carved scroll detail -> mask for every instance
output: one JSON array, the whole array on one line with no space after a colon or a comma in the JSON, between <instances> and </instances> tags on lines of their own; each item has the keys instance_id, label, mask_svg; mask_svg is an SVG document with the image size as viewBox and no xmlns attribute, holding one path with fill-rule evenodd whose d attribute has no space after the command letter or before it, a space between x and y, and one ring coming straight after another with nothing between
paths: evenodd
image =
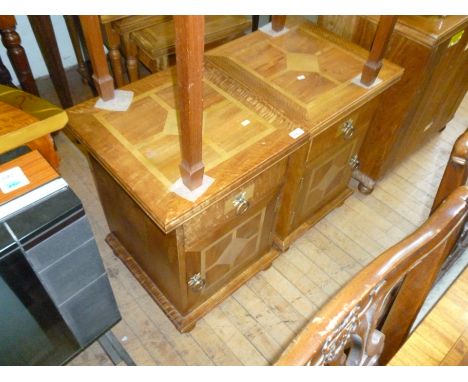
<instances>
[{"instance_id":1,"label":"carved scroll detail","mask_svg":"<svg viewBox=\"0 0 468 382\"><path fill-rule=\"evenodd\" d=\"M327 338L322 348L322 352L321 357L312 365L371 365L376 364L383 349L385 335L375 328L377 324L377 319L385 298L377 297L378 293L386 282L384 279L378 284L370 292L364 307L360 304L356 305ZM313 364L310 361L308 365Z\"/></svg>"}]
</instances>

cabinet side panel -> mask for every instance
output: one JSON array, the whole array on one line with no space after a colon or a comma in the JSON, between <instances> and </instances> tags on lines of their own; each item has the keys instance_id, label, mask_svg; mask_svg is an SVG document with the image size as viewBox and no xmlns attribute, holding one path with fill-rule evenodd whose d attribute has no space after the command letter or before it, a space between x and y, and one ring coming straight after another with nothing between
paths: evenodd
<instances>
[{"instance_id":1,"label":"cabinet side panel","mask_svg":"<svg viewBox=\"0 0 468 382\"><path fill-rule=\"evenodd\" d=\"M116 181L91 155L90 160L101 203L103 207L110 230L147 275L179 310L183 310L183 302L179 282L179 265L177 251L176 235L174 231L168 234L163 233L147 215Z\"/></svg>"}]
</instances>

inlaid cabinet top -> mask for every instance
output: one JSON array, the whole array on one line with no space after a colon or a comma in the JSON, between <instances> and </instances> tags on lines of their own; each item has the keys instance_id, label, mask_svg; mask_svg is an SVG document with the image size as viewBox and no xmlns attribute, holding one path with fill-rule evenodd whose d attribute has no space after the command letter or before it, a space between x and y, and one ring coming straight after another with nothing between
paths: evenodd
<instances>
[{"instance_id":1,"label":"inlaid cabinet top","mask_svg":"<svg viewBox=\"0 0 468 382\"><path fill-rule=\"evenodd\" d=\"M299 123L304 123L311 132L321 128L332 120L366 102L387 88L401 77L402 69L386 60L379 75L380 82L374 87L367 89L353 83L353 79L359 76L369 53L351 43L346 42L310 22L288 17L287 22L288 31L280 36L273 37L260 31L248 35L209 51L206 55L209 64L227 73L263 98L285 112L288 117Z\"/></svg>"},{"instance_id":2,"label":"inlaid cabinet top","mask_svg":"<svg viewBox=\"0 0 468 382\"><path fill-rule=\"evenodd\" d=\"M164 231L168 232L193 215L201 211L286 155L306 140L307 133L293 139L289 134L296 126L290 122L284 122L271 113L256 113L206 78L204 79L203 146L203 159L206 174L216 180L194 204L169 191L170 187L179 177L180 154L175 70L169 69L133 83L124 88L135 92L132 104L126 112L115 112L94 108L95 98L68 110L70 128L77 137Z\"/></svg>"}]
</instances>

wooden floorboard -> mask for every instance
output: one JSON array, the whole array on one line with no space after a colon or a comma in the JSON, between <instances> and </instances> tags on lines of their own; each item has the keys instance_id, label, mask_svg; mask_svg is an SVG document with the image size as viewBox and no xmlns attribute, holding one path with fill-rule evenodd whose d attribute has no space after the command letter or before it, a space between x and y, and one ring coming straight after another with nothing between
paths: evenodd
<instances>
[{"instance_id":1,"label":"wooden floorboard","mask_svg":"<svg viewBox=\"0 0 468 382\"><path fill-rule=\"evenodd\" d=\"M80 198L90 219L123 319L112 331L138 365L265 365L274 362L286 345L324 303L357 272L379 254L411 232L426 219L453 142L468 125L468 98L466 97L456 116L443 132L396 168L378 184L371 195L354 194L340 207L332 212L295 242L290 249L276 260L271 268L258 274L200 321L191 333L180 334L126 268L112 253L104 241L108 229L86 159L62 132L57 136L56 142L62 160L60 168L62 175ZM94 344L72 361L70 365L109 365L110 361L98 345ZM464 331L457 342L443 345L449 350L440 363L466 363L466 354L462 354L466 348L468 332Z\"/></svg>"},{"instance_id":2,"label":"wooden floorboard","mask_svg":"<svg viewBox=\"0 0 468 382\"><path fill-rule=\"evenodd\" d=\"M431 366L443 365L448 366L468 366L468 304L467 300L468 288L468 268L464 271L420 324L400 350L391 361L389 365L398 366L412 365Z\"/></svg>"}]
</instances>

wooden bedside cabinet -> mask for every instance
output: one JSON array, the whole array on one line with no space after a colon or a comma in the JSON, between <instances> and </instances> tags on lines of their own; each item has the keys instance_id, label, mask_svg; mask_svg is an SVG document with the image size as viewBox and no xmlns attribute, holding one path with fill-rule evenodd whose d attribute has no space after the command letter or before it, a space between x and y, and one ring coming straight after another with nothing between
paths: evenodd
<instances>
[{"instance_id":1,"label":"wooden bedside cabinet","mask_svg":"<svg viewBox=\"0 0 468 382\"><path fill-rule=\"evenodd\" d=\"M181 332L190 330L201 317L259 271L269 266L278 253L272 246L274 229L290 156L295 156L298 149L306 144L308 133L295 138L289 135L293 125L288 121L272 123L273 117L265 113L256 113L214 83L206 76L204 80L204 124L203 147L205 174L214 179L213 184L193 203L170 191L170 187L179 178L180 148L176 108L175 71L171 69L150 76L124 87L135 92L131 107L125 112L112 112L94 108L95 99L68 109L70 130L89 154L91 166L111 233L108 238L108 243Z\"/></svg>"},{"instance_id":2,"label":"wooden bedside cabinet","mask_svg":"<svg viewBox=\"0 0 468 382\"><path fill-rule=\"evenodd\" d=\"M347 187L353 172L359 168L359 151L367 132L373 128L371 122L380 100L379 96L402 76L402 69L388 62L385 63L379 75L379 81L374 87L366 88L358 85L361 72L368 55L367 51L339 38L308 21L288 17L287 30L284 34L274 37L259 31L214 49L206 53L208 73L213 82L236 96L235 88L241 86L244 92L237 91L237 95L250 94L251 108L257 110L269 109L280 120L288 120L310 134L310 142L290 159L291 164L288 169L285 189L276 230L275 243L284 251L294 239L327 213L345 200L353 192Z\"/></svg>"},{"instance_id":3,"label":"wooden bedside cabinet","mask_svg":"<svg viewBox=\"0 0 468 382\"><path fill-rule=\"evenodd\" d=\"M468 38L468 16L399 16L385 57L405 69L402 80L386 93L373 121L377 133L368 139L361 153L363 170L376 181L380 178L391 168L413 153L438 132L451 120L466 92L468 80L468 52L467 48ZM319 16L319 25L367 49L371 46L378 19L378 16Z\"/></svg>"}]
</instances>

